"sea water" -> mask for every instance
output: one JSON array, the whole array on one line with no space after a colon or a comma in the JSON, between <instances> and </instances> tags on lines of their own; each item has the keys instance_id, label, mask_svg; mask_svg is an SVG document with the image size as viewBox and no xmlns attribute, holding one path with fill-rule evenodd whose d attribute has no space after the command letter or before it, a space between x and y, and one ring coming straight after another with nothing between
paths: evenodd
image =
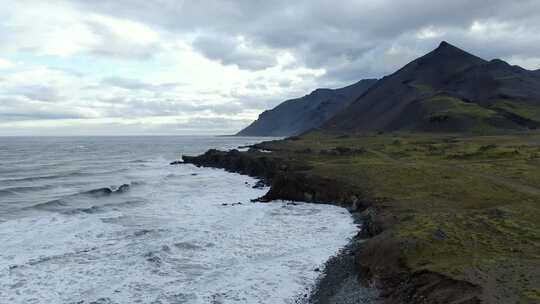
<instances>
[{"instance_id":1,"label":"sea water","mask_svg":"<svg viewBox=\"0 0 540 304\"><path fill-rule=\"evenodd\" d=\"M179 159L182 154L196 155L210 148L229 149L258 142L260 138L232 137L8 137L0 138L0 303L291 303L309 292L320 272L316 271L331 256L337 253L359 229L345 209L329 205L305 204L291 204L287 202L251 203L251 199L264 195L268 189L254 189L255 179L217 169L200 168L190 165L170 166L170 162Z\"/></svg>"}]
</instances>

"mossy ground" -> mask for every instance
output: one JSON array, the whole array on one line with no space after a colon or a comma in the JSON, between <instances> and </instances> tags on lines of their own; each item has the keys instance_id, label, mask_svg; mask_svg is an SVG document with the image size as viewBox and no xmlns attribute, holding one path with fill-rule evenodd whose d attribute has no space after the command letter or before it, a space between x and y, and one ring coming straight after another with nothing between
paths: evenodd
<instances>
[{"instance_id":1,"label":"mossy ground","mask_svg":"<svg viewBox=\"0 0 540 304\"><path fill-rule=\"evenodd\" d=\"M536 121L540 121L540 108L526 103L522 102L507 100L499 100L494 104L493 109L502 109L525 118Z\"/></svg>"},{"instance_id":2,"label":"mossy ground","mask_svg":"<svg viewBox=\"0 0 540 304\"><path fill-rule=\"evenodd\" d=\"M485 135L492 134L499 134L513 130L527 130L540 128L540 108L533 104L517 100L497 100L488 105L481 105L477 103L466 101L442 92L430 91L428 87L422 85L414 84L413 86L417 91L430 96L419 100L412 104L418 107L417 112L423 113L423 116L412 124L403 128L401 130L436 132L465 132Z\"/></svg>"},{"instance_id":3,"label":"mossy ground","mask_svg":"<svg viewBox=\"0 0 540 304\"><path fill-rule=\"evenodd\" d=\"M355 187L382 210L397 220L390 230L399 238L406 239L408 245L402 249L406 264L413 271L431 270L460 280L466 280L482 286L490 300L501 303L540 303L540 191L540 133L532 133L497 136L476 136L406 133L338 136L317 132L312 132L298 138L264 144L275 156L304 163L306 173L329 177Z\"/></svg>"},{"instance_id":4,"label":"mossy ground","mask_svg":"<svg viewBox=\"0 0 540 304\"><path fill-rule=\"evenodd\" d=\"M425 101L424 104L428 109L429 112L434 113L434 115L448 114L451 115L467 115L473 117L484 118L488 118L493 116L498 113L494 111L483 107L475 103L467 103L461 100L454 97L446 96L435 96Z\"/></svg>"}]
</instances>

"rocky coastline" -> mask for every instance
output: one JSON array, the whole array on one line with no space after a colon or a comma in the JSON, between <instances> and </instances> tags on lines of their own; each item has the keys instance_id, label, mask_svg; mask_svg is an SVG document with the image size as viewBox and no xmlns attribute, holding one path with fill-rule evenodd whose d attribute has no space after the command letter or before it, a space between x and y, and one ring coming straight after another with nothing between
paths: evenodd
<instances>
[{"instance_id":1,"label":"rocky coastline","mask_svg":"<svg viewBox=\"0 0 540 304\"><path fill-rule=\"evenodd\" d=\"M268 193L256 201L285 200L332 204L344 207L361 219L363 229L342 254L353 257L348 267L355 267L347 270L358 278L358 288L373 287L380 291L381 301L388 304L401 303L456 303L464 304L481 303L481 288L469 282L456 280L432 271L412 272L405 264L400 249L418 245L408 240L400 238L393 227L397 220L395 216L385 211L384 204L369 196L360 189L320 175L304 173L302 162L298 162L268 153L260 153L261 149L269 149L263 144L254 146L244 153L236 150L226 151L210 150L200 156L183 156L183 162L198 166L220 168L230 172L238 173L258 178L270 187ZM319 284L311 299L313 303L340 303L335 301L336 294L341 287L323 280ZM326 276L330 273L343 272L343 263L329 261ZM340 284L351 283L342 277ZM360 239L362 246L357 245ZM338 261L344 257L336 257ZM340 268L333 265L341 265Z\"/></svg>"}]
</instances>

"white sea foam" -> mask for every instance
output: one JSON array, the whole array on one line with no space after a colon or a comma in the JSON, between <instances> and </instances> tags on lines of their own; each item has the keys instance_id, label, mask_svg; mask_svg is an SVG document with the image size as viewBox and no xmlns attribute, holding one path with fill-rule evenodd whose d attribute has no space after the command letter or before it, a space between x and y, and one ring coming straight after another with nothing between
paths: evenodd
<instances>
[{"instance_id":1,"label":"white sea foam","mask_svg":"<svg viewBox=\"0 0 540 304\"><path fill-rule=\"evenodd\" d=\"M213 169L196 168L192 166L161 166L135 176L146 183L134 187L127 193L108 198L97 213L70 213L39 211L32 215L8 220L0 224L0 303L292 303L295 296L305 294L320 273L313 271L319 267L354 235L357 229L346 210L335 206L307 204L289 205L285 202L250 203L250 199L261 196L266 189L253 189L254 179ZM126 205L125 201L137 201L141 203ZM239 201L241 205L230 206Z\"/></svg>"}]
</instances>

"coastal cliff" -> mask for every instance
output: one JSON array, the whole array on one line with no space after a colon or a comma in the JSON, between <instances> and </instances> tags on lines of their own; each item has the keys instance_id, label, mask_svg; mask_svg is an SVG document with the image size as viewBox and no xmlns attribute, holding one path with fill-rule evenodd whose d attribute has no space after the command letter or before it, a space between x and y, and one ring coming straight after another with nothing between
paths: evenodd
<instances>
[{"instance_id":1,"label":"coastal cliff","mask_svg":"<svg viewBox=\"0 0 540 304\"><path fill-rule=\"evenodd\" d=\"M231 172L239 173L259 178L271 187L267 194L256 200L260 201L285 200L334 204L347 208L350 212L359 213L364 227L358 237L367 240L353 249L355 271L365 285L379 288L386 303L479 303L480 287L468 282L456 280L432 271L413 272L403 262L404 257L400 254L402 246L409 246L406 240L398 238L392 228L395 218L383 209L375 199L353 185L343 183L330 177L307 173L305 165L294 158L283 158L272 153L264 153L255 148L247 152L210 150L204 154L196 157L184 156L182 161L199 166L221 168ZM267 144L258 147L268 148Z\"/></svg>"}]
</instances>

